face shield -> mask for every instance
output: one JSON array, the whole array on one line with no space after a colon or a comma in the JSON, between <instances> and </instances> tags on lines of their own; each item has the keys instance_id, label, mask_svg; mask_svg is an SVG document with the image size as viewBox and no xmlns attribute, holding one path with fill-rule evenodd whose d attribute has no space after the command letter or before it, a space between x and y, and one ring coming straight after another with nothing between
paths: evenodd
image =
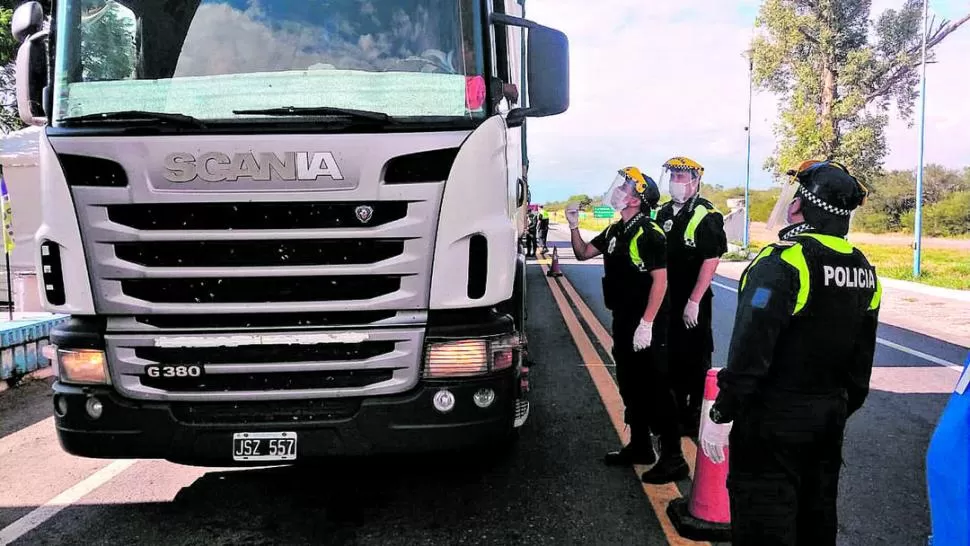
<instances>
[{"instance_id":1,"label":"face shield","mask_svg":"<svg viewBox=\"0 0 970 546\"><path fill-rule=\"evenodd\" d=\"M603 195L600 202L605 206L610 206L615 212L620 212L627 207L627 201L633 194L633 181L626 176L621 170L616 176L609 188Z\"/></svg>"},{"instance_id":2,"label":"face shield","mask_svg":"<svg viewBox=\"0 0 970 546\"><path fill-rule=\"evenodd\" d=\"M778 199L767 221L767 229L774 231L780 230L786 227L791 223L788 218L788 210L794 198L796 197L799 184L795 180L791 180L784 184Z\"/></svg>"},{"instance_id":3,"label":"face shield","mask_svg":"<svg viewBox=\"0 0 970 546\"><path fill-rule=\"evenodd\" d=\"M688 201L698 193L700 184L700 177L696 175L694 171L687 169L672 169L668 167L664 167L659 184L661 193L667 193L675 203L682 204Z\"/></svg>"}]
</instances>

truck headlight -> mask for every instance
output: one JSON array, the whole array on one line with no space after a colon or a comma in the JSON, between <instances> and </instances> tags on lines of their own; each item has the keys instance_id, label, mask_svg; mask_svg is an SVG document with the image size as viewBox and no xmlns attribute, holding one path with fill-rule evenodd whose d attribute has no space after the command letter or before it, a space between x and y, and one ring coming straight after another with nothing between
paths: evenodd
<instances>
[{"instance_id":1,"label":"truck headlight","mask_svg":"<svg viewBox=\"0 0 970 546\"><path fill-rule=\"evenodd\" d=\"M84 349L76 349L70 350L58 349L56 353L57 357L57 369L60 380L65 383L80 384L109 384L108 373L107 375L105 354L102 350Z\"/></svg>"},{"instance_id":2,"label":"truck headlight","mask_svg":"<svg viewBox=\"0 0 970 546\"><path fill-rule=\"evenodd\" d=\"M430 378L470 377L510 368L514 365L517 352L521 345L517 336L510 336L501 338L460 340L430 343L426 355L424 377Z\"/></svg>"},{"instance_id":3,"label":"truck headlight","mask_svg":"<svg viewBox=\"0 0 970 546\"><path fill-rule=\"evenodd\" d=\"M461 340L430 344L426 356L425 377L458 377L479 375L488 372L488 360L487 343L483 340Z\"/></svg>"}]
</instances>

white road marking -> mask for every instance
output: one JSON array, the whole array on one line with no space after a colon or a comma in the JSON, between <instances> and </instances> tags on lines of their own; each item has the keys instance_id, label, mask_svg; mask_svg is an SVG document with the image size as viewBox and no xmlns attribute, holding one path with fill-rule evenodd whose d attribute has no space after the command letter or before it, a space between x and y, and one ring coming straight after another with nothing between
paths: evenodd
<instances>
[{"instance_id":1,"label":"white road marking","mask_svg":"<svg viewBox=\"0 0 970 546\"><path fill-rule=\"evenodd\" d=\"M926 361L958 371L962 371L964 367L957 364L911 348L896 343L882 338L877 338L877 343L922 359ZM738 289L722 283L714 281L712 284L730 291L737 293Z\"/></svg>"},{"instance_id":2,"label":"white road marking","mask_svg":"<svg viewBox=\"0 0 970 546\"><path fill-rule=\"evenodd\" d=\"M4 528L0 532L0 546L4 546L13 542L51 518L61 511L119 475L123 471L135 464L138 460L117 460L56 496L42 506L37 508Z\"/></svg>"}]
</instances>

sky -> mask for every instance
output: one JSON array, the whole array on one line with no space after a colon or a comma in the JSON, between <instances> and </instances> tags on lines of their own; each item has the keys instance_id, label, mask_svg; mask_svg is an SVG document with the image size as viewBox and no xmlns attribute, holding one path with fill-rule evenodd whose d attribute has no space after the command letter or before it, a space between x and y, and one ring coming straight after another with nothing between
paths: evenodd
<instances>
[{"instance_id":1,"label":"sky","mask_svg":"<svg viewBox=\"0 0 970 546\"><path fill-rule=\"evenodd\" d=\"M563 115L528 120L529 179L534 203L559 200L581 192L597 196L607 189L618 168L635 164L657 180L665 159L684 154L705 166L705 181L727 187L744 185L746 173L748 86L748 65L742 54L750 40L760 0L597 0L526 0L526 18L565 32L570 42L570 107ZM970 50L970 23L966 23L935 48L938 63L927 66L926 148L925 161L955 168L970 166L970 103L966 98L970 83L970 62L964 54ZM755 91L752 110L751 184L756 188L769 187L773 181L762 165L775 146L776 97ZM914 169L918 163L919 135L915 117L912 128L894 115L887 132L890 151L883 165L889 169ZM970 11L969 0L930 0L931 13L954 19ZM899 8L904 0L872 0L872 18L888 8Z\"/></svg>"}]
</instances>

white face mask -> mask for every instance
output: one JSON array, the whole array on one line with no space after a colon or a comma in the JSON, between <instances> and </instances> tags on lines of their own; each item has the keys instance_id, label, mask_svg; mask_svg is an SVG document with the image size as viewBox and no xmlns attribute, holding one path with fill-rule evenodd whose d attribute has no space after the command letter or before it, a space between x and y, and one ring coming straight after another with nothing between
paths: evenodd
<instances>
[{"instance_id":1,"label":"white face mask","mask_svg":"<svg viewBox=\"0 0 970 546\"><path fill-rule=\"evenodd\" d=\"M676 203L683 204L693 196L692 183L685 184L675 183L670 184L670 192L672 200Z\"/></svg>"}]
</instances>

